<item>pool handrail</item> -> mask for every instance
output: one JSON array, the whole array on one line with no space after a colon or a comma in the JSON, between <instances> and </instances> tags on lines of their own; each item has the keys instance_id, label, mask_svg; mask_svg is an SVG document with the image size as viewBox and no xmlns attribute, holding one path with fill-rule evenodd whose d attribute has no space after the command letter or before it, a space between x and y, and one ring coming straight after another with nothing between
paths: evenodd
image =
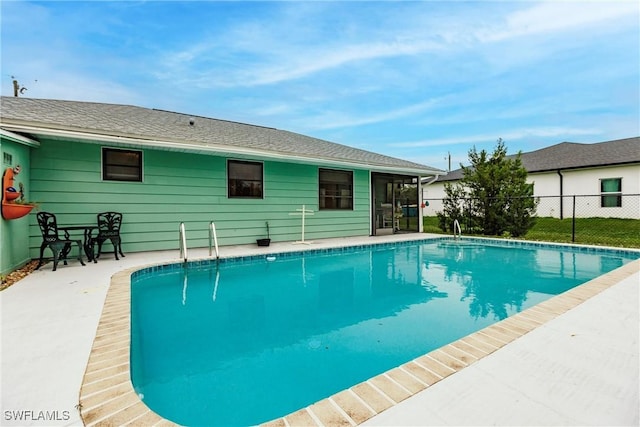
<instances>
[{"instance_id":1,"label":"pool handrail","mask_svg":"<svg viewBox=\"0 0 640 427\"><path fill-rule=\"evenodd\" d=\"M213 221L211 221L209 227L209 256L212 256L212 239L215 246L216 258L216 260L219 260L219 250L217 236L216 229L215 225Z\"/></svg>"},{"instance_id":2,"label":"pool handrail","mask_svg":"<svg viewBox=\"0 0 640 427\"><path fill-rule=\"evenodd\" d=\"M187 260L187 252L186 235L185 226L184 222L181 222L179 228L180 237L179 241L180 249L180 258L182 258L186 264Z\"/></svg>"},{"instance_id":3,"label":"pool handrail","mask_svg":"<svg viewBox=\"0 0 640 427\"><path fill-rule=\"evenodd\" d=\"M461 229L459 221L456 218L453 223L453 236L455 240L456 238L456 227L458 231L458 237L461 237Z\"/></svg>"}]
</instances>

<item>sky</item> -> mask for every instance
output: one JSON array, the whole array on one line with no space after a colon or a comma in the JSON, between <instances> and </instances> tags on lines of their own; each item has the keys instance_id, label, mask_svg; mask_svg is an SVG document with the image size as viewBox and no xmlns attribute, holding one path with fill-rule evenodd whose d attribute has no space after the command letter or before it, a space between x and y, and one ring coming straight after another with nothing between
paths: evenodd
<instances>
[{"instance_id":1,"label":"sky","mask_svg":"<svg viewBox=\"0 0 640 427\"><path fill-rule=\"evenodd\" d=\"M500 137L511 154L531 151L566 141L588 143L640 136L640 2L636 1L337 1L180 1L0 1L2 95L13 96L13 79L17 79L25 97L127 104L278 128L447 170L468 164L469 149L492 151Z\"/></svg>"}]
</instances>

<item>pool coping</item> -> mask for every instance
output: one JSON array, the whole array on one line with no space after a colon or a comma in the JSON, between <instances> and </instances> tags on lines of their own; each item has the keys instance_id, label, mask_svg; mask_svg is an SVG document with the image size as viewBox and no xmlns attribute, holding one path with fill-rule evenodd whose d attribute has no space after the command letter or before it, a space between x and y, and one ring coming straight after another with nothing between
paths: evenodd
<instances>
[{"instance_id":1,"label":"pool coping","mask_svg":"<svg viewBox=\"0 0 640 427\"><path fill-rule=\"evenodd\" d=\"M263 426L334 425L358 425L398 403L432 386L443 379L467 367L546 323L640 270L640 258L514 315L381 374L285 416L266 422ZM130 380L129 366L130 334L130 283L133 273L149 268L161 268L176 262L138 266L120 271L112 276L80 390L80 414L84 425L178 425L154 413L137 395ZM586 250L617 250L620 248L580 247ZM574 245L544 243L542 246L579 247ZM537 242L518 241L527 246ZM450 240L425 238L425 241ZM382 245L396 245L402 242L393 242ZM626 252L637 253L635 250L622 249ZM379 246L375 244L358 246Z\"/></svg>"}]
</instances>

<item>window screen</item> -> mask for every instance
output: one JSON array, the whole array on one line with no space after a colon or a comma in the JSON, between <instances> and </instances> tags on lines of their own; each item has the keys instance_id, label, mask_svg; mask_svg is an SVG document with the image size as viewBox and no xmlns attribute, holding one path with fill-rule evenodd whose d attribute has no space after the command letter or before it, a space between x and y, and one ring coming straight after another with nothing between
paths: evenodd
<instances>
[{"instance_id":1,"label":"window screen","mask_svg":"<svg viewBox=\"0 0 640 427\"><path fill-rule=\"evenodd\" d=\"M228 197L253 198L263 198L263 163L242 161L229 160L227 169L228 175Z\"/></svg>"},{"instance_id":2,"label":"window screen","mask_svg":"<svg viewBox=\"0 0 640 427\"><path fill-rule=\"evenodd\" d=\"M353 210L353 171L347 171L324 169L319 169L319 209L336 209Z\"/></svg>"},{"instance_id":3,"label":"window screen","mask_svg":"<svg viewBox=\"0 0 640 427\"><path fill-rule=\"evenodd\" d=\"M142 151L114 149L110 148L102 148L102 180L142 182Z\"/></svg>"},{"instance_id":4,"label":"window screen","mask_svg":"<svg viewBox=\"0 0 640 427\"><path fill-rule=\"evenodd\" d=\"M611 178L609 179L600 179L601 203L601 207L622 207L622 195L621 178Z\"/></svg>"}]
</instances>

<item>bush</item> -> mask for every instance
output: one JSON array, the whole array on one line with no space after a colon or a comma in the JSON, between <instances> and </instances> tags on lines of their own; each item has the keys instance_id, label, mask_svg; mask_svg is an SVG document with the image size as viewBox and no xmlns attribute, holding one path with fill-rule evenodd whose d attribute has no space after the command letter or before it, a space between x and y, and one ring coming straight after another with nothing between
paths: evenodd
<instances>
[{"instance_id":1,"label":"bush","mask_svg":"<svg viewBox=\"0 0 640 427\"><path fill-rule=\"evenodd\" d=\"M532 197L534 187L526 182L527 172L521 162L520 153L512 158L506 157L507 150L501 138L492 155L488 155L486 151L477 152L475 146L469 153L470 167L463 167L463 179L455 184L446 183L444 187L446 196L443 202L443 211L437 213L440 227L444 232L453 230L453 224L456 219L462 224L465 217L465 232L476 230L485 235L499 236L506 232L515 238L524 235L534 225L534 215L538 201Z\"/></svg>"}]
</instances>

